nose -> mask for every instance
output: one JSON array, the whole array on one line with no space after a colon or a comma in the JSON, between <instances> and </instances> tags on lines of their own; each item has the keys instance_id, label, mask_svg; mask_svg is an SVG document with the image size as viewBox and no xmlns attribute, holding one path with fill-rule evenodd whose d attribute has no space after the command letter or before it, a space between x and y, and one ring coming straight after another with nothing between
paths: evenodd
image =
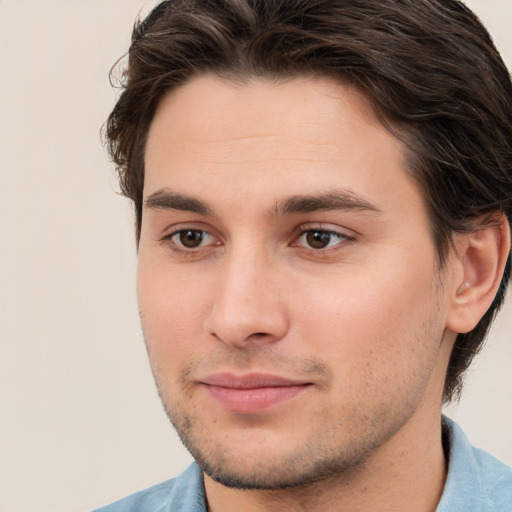
<instances>
[{"instance_id":1,"label":"nose","mask_svg":"<svg viewBox=\"0 0 512 512\"><path fill-rule=\"evenodd\" d=\"M248 345L272 343L282 339L288 330L288 319L283 298L283 289L279 285L280 275L277 265L271 263L268 257L254 253L246 253L227 255L218 269L213 303L205 324L205 328L211 336L228 345L235 347L247 347Z\"/></svg>"}]
</instances>

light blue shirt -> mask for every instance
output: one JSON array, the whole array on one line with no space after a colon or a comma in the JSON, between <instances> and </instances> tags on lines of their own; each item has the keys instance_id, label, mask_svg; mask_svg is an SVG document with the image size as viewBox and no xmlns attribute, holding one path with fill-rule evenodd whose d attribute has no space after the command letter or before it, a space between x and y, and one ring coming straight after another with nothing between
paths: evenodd
<instances>
[{"instance_id":1,"label":"light blue shirt","mask_svg":"<svg viewBox=\"0 0 512 512\"><path fill-rule=\"evenodd\" d=\"M447 431L449 448L449 467L444 491L436 512L512 512L512 468L502 463L484 451L471 446L463 431L451 420L442 418ZM206 512L205 495L202 473L198 465L194 463L178 477L141 491L94 512Z\"/></svg>"}]
</instances>

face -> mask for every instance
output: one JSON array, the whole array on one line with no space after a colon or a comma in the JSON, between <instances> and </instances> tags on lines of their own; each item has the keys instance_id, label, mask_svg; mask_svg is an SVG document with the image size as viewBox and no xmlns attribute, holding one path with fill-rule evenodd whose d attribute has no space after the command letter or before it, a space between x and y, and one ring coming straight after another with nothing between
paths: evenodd
<instances>
[{"instance_id":1,"label":"face","mask_svg":"<svg viewBox=\"0 0 512 512\"><path fill-rule=\"evenodd\" d=\"M182 440L209 476L226 485L250 488L276 488L304 484L352 469L370 460L419 417L426 417L441 399L446 359L442 357L445 335L448 285L439 275L422 195L405 170L404 148L376 119L365 96L356 90L321 78L295 79L278 83L256 81L241 85L203 75L168 95L160 105L148 135L143 213L138 266L138 300L150 361L163 403Z\"/></svg>"}]
</instances>

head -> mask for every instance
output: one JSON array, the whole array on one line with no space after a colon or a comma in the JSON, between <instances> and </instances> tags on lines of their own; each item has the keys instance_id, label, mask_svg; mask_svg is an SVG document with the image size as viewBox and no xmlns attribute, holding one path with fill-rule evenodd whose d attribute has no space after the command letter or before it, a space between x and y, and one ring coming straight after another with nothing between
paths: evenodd
<instances>
[{"instance_id":1,"label":"head","mask_svg":"<svg viewBox=\"0 0 512 512\"><path fill-rule=\"evenodd\" d=\"M113 159L118 166L121 189L135 204L137 239L141 236L147 182L148 146L156 119L163 128L167 121L157 113L175 97L184 96L188 102L195 100L183 90L207 94L206 83L211 87L212 98L222 99L215 85L221 83L233 90L246 88L257 95L257 84L274 84L278 89L286 84L308 83L318 93L337 96L333 89L351 91L395 142L400 145L401 164L420 196L428 222L425 228L433 247L437 276L434 288L443 288L443 273L461 235L475 233L512 213L512 87L508 72L483 25L462 3L454 0L295 0L276 2L268 0L227 0L219 3L203 0L173 0L159 4L134 30L121 95L107 123L106 136ZM447 402L460 392L464 372L480 348L494 316L504 298L510 264L508 260L495 300L472 330L458 333L450 353L443 394ZM319 361L305 359L302 363L303 375L318 375L319 381L330 372ZM435 316L443 304L436 304L426 316ZM318 87L318 80L331 84L333 90ZM291 85L290 97L301 97ZM195 204L197 212L206 205ZM430 336L439 334L434 326Z\"/></svg>"},{"instance_id":2,"label":"head","mask_svg":"<svg viewBox=\"0 0 512 512\"><path fill-rule=\"evenodd\" d=\"M279 2L236 0L221 3L190 0L161 2L134 30L121 96L108 121L106 135L111 154L118 167L121 191L135 203L137 239L140 235L144 181L144 160L147 135L157 108L165 94L181 86L195 76L210 73L236 81L246 81L258 76L273 80L304 75L328 76L342 83L348 83L368 93L379 119L407 146L408 169L423 191L430 218L430 228L441 268L453 239L453 234L477 229L497 212L511 216L512 118L512 87L508 73L489 35L474 14L459 1L421 0L327 2L323 1ZM509 272L509 262L495 300L476 328L459 336L454 347L445 385L445 399L449 401L461 391L463 374L480 348L491 323L504 298Z\"/></svg>"}]
</instances>

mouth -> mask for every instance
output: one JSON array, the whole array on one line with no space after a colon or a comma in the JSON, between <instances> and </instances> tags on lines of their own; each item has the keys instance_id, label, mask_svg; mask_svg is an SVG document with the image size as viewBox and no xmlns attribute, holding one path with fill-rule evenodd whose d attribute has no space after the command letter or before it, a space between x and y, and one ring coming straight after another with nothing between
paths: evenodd
<instances>
[{"instance_id":1,"label":"mouth","mask_svg":"<svg viewBox=\"0 0 512 512\"><path fill-rule=\"evenodd\" d=\"M220 373L203 378L199 383L216 403L225 409L231 412L246 414L256 413L265 411L295 397L310 388L313 384L309 382L284 378L279 376L263 374L252 374L237 376L227 373Z\"/></svg>"}]
</instances>

